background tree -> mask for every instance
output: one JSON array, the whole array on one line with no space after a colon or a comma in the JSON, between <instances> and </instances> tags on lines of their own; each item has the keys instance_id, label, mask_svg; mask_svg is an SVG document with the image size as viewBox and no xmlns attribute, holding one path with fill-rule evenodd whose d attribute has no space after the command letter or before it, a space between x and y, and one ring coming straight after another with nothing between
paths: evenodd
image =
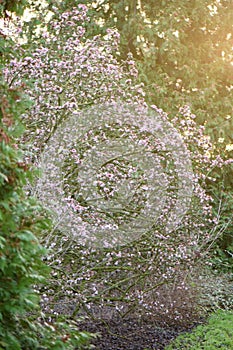
<instances>
[{"instance_id":1,"label":"background tree","mask_svg":"<svg viewBox=\"0 0 233 350\"><path fill-rule=\"evenodd\" d=\"M149 103L153 103L168 113L173 115L183 104L189 104L201 124L205 123L209 131L216 142L219 137L224 138L231 143L233 126L232 117L232 84L233 76L232 53L233 31L233 12L232 1L217 1L201 0L193 2L182 1L144 1L129 0L125 1L97 1L92 5L88 2L93 19L96 20L96 25L90 24L92 31L103 31L105 27L116 27L122 37L120 47L121 57L125 57L128 52L132 52L138 68L140 81L144 82L147 94L146 98ZM102 20L101 25L97 25L100 18Z\"/></svg>"}]
</instances>

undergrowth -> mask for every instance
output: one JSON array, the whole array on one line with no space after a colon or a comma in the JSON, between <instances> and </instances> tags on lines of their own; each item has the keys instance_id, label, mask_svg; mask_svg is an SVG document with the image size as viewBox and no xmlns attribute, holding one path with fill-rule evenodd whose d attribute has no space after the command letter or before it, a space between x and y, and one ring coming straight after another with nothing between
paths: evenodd
<instances>
[{"instance_id":1,"label":"undergrowth","mask_svg":"<svg viewBox=\"0 0 233 350\"><path fill-rule=\"evenodd\" d=\"M233 349L233 330L232 326L233 322L233 311L225 311L219 310L210 316L207 323L199 326L194 330L190 333L186 333L180 336L173 341L170 345L165 348L167 350L211 350L222 349L229 350Z\"/></svg>"}]
</instances>

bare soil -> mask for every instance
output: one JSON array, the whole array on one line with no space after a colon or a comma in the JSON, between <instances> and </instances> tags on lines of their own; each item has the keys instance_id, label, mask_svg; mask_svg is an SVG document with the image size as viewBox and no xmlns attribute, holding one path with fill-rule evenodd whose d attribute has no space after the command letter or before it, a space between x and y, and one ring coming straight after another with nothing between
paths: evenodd
<instances>
[{"instance_id":1,"label":"bare soil","mask_svg":"<svg viewBox=\"0 0 233 350\"><path fill-rule=\"evenodd\" d=\"M193 325L188 327L180 326L168 326L160 324L151 320L139 320L130 318L126 319L122 319L118 319L105 321L101 320L87 320L80 325L80 329L94 333L99 333L100 336L93 342L96 350L162 350L175 338L181 333L190 331L195 326Z\"/></svg>"}]
</instances>

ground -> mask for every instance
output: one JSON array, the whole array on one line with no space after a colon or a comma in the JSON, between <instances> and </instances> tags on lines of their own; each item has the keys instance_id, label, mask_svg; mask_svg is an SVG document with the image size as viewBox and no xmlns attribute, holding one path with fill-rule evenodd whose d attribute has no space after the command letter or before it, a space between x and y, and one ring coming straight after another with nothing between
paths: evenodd
<instances>
[{"instance_id":1,"label":"ground","mask_svg":"<svg viewBox=\"0 0 233 350\"><path fill-rule=\"evenodd\" d=\"M94 343L97 350L161 350L180 334L180 333L190 331L193 327L193 325L188 327L180 326L170 326L162 325L162 323L154 322L150 319L146 320L138 320L134 318L121 319L120 318L106 321L96 320L87 320L81 324L81 329L95 333L99 333L100 335Z\"/></svg>"}]
</instances>

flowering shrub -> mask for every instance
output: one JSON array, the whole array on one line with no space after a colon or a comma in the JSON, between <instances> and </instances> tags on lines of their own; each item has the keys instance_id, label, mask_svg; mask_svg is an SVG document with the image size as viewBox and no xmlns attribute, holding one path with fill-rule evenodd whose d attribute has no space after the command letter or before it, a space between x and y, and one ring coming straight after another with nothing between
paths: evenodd
<instances>
[{"instance_id":1,"label":"flowering shrub","mask_svg":"<svg viewBox=\"0 0 233 350\"><path fill-rule=\"evenodd\" d=\"M171 231L167 231L168 216L172 214L174 201L178 202L178 193L179 180L174 167L174 161L167 159L171 154L163 150L152 134L140 133L133 125L116 128L116 124L100 129L93 129L78 140L65 147L65 158L59 153L57 157L62 177L45 161L47 167L44 172L50 177L45 176L46 189L41 195L48 204L55 201L55 210L59 201L56 183L62 184L66 202L72 207L65 222L65 211L55 216L60 232L56 231L46 237L46 244L57 248L49 258L55 268L53 286L49 291L56 294L58 310L62 303L60 298L72 307L67 309L74 314L88 308L95 310L94 303L100 303L103 314L109 313L110 305L114 306L117 312L124 315L133 310L152 315L164 313L169 318L178 321L186 321L197 315L193 302L196 298L198 289L192 290L189 285L192 272L204 257L215 236L215 231L210 229L214 226L217 234L217 220L211 214L211 197L206 193L204 185L207 179L213 181L210 175L211 169L221 165L221 159L212 158L213 148L203 133L203 129L196 127L193 114L186 108L181 110L175 121L177 129L184 134L183 138L192 151L188 153L193 163L193 194L192 199L180 225ZM101 157L101 153L92 153L89 159L87 152L93 147L95 152L98 147L108 152L103 146L103 140L108 141L108 145L112 147L111 139L114 137L119 148L120 139L128 132L131 136L131 146L134 140L143 141L146 146L152 145L158 161L163 162L163 175L170 184L165 188L169 194L156 221L147 214L148 226L141 224L144 228L144 233L138 236L135 231L137 227L132 225L140 216L149 192L148 175L143 167L139 169L132 165L129 157L111 157L107 163ZM131 179L131 185L135 189L134 176L137 172L136 190L133 197L127 197L118 191L122 181ZM54 151L54 138L43 156L50 160ZM128 229L122 232L125 240L124 244L116 228L122 225ZM100 170L96 176L96 183L91 174L95 165ZM89 240L85 240L85 228L90 227ZM103 221L110 226L110 230L102 230ZM73 214L77 219L77 226L72 220ZM89 112L85 110L85 121L87 121ZM188 298L181 297L182 294L191 296ZM171 297L169 303L164 295ZM66 134L69 129L61 128ZM88 173L88 182L84 181ZM83 132L83 125L78 118ZM172 282L173 289L168 288ZM77 304L74 310L74 299ZM58 140L65 140L58 136ZM197 141L193 147L193 140ZM154 209L153 216L157 215ZM131 198L132 202L125 200ZM63 286L61 280L66 282ZM136 112L132 115L136 118ZM69 137L74 134L70 132Z\"/></svg>"},{"instance_id":2,"label":"flowering shrub","mask_svg":"<svg viewBox=\"0 0 233 350\"><path fill-rule=\"evenodd\" d=\"M35 42L34 46L22 52L23 59L14 58L9 64L9 68L5 70L5 75L10 84L16 85L20 82L25 82L25 89L35 104L24 117L28 131L27 139L33 138L34 151L40 152L57 126L71 114L80 109L93 104L114 100L118 97L122 97L126 101L132 101L132 91L134 91L134 100L138 102L141 91L140 86L133 86L132 79L136 73L134 63L131 58L120 67L112 53L116 51L119 37L117 33L111 30L107 33L108 39L103 41L100 37L96 37L91 40L85 40L85 29L81 24L88 20L85 6L79 4L79 7L61 15L59 21L50 21L42 34L43 40ZM22 50L22 46L17 49Z\"/></svg>"},{"instance_id":3,"label":"flowering shrub","mask_svg":"<svg viewBox=\"0 0 233 350\"><path fill-rule=\"evenodd\" d=\"M189 107L183 107L171 124L164 113L153 105L150 109L144 102L142 85L135 85L133 80L137 73L132 57L120 65L114 57L118 49L118 34L113 31L106 32L106 41L97 37L86 40L84 26L88 20L85 5L61 14L59 22L55 19L44 25L41 39L28 48L19 47L24 58L11 60L4 73L10 85L14 87L24 84L25 90L35 104L22 116L28 127L23 140L33 142L32 154L35 162L41 157L44 175L36 188L37 194L53 212L54 229L43 238L43 243L51 250L47 260L53 271L48 288L43 287L43 307L49 311L52 303L55 312L68 311L72 314L94 311L96 303L101 306L104 314L112 307L123 316L135 309L150 315L161 309L159 295L167 289L161 287L178 280L179 287L184 293L187 288L185 281L198 260L202 258L214 238L215 231L211 232L210 226L218 224L211 211L211 198L205 187L206 181L214 181L210 174L214 167L221 167L224 162L220 157L214 157L214 150L202 127L197 127ZM177 309L173 317L179 320L180 314Z\"/></svg>"}]
</instances>

